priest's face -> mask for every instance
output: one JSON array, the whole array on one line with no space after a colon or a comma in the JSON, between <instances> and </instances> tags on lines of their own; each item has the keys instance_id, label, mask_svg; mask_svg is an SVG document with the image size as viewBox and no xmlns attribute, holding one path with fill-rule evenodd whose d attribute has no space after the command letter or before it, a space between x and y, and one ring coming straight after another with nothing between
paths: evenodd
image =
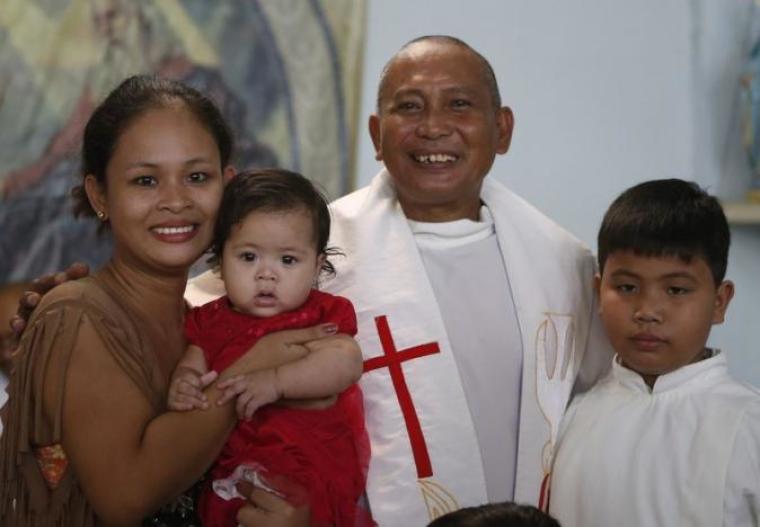
<instances>
[{"instance_id":1,"label":"priest's face","mask_svg":"<svg viewBox=\"0 0 760 527\"><path fill-rule=\"evenodd\" d=\"M601 317L609 338L623 365L639 373L651 388L658 376L668 373L702 358L706 342L712 325L723 321L726 309L733 295L733 283L725 281L716 287L710 268L702 257L693 257L688 263L676 256L639 256L627 250L611 253L604 265L602 276L597 278L597 287Z\"/></svg>"},{"instance_id":2,"label":"priest's face","mask_svg":"<svg viewBox=\"0 0 760 527\"><path fill-rule=\"evenodd\" d=\"M448 221L465 218L477 219L482 181L491 168L496 154L503 154L508 150L513 124L512 112L507 108L495 108L492 94L485 79L483 62L470 51L455 44L423 41L407 47L389 64L379 96L378 113L370 117L369 127L378 160L383 161L394 181L399 201L407 217L419 221Z\"/></svg>"}]
</instances>

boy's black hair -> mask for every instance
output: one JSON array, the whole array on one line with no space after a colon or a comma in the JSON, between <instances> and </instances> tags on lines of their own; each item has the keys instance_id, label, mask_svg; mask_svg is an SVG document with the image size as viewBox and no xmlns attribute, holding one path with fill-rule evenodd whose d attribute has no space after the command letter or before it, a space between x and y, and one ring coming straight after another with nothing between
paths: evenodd
<instances>
[{"instance_id":1,"label":"boy's black hair","mask_svg":"<svg viewBox=\"0 0 760 527\"><path fill-rule=\"evenodd\" d=\"M512 502L497 503L465 508L446 514L429 523L427 527L501 527L505 526L514 527L560 527L559 522L534 506L517 504Z\"/></svg>"},{"instance_id":2,"label":"boy's black hair","mask_svg":"<svg viewBox=\"0 0 760 527\"><path fill-rule=\"evenodd\" d=\"M320 270L329 275L335 274L334 266L326 257L341 254L337 249L327 247L330 230L330 215L326 199L310 180L295 172L276 168L250 170L237 174L225 187L214 230L214 236L210 250L212 255L207 261L213 266L218 266L227 240L233 226L241 222L250 213L255 211L278 212L303 209L312 217L312 232L317 254L326 256Z\"/></svg>"},{"instance_id":3,"label":"boy's black hair","mask_svg":"<svg viewBox=\"0 0 760 527\"><path fill-rule=\"evenodd\" d=\"M604 216L598 235L598 258L600 273L604 272L604 265L609 255L618 251L630 251L639 256L675 256L688 263L695 257L703 257L710 268L716 287L725 277L730 239L730 230L723 210L718 200L694 183L678 179L649 180L625 190L611 205Z\"/></svg>"}]
</instances>

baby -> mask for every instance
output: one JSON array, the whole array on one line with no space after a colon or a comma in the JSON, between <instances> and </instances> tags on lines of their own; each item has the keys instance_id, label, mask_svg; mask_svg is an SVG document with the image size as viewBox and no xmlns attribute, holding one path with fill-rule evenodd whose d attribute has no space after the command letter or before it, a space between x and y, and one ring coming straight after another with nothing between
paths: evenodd
<instances>
[{"instance_id":1,"label":"baby","mask_svg":"<svg viewBox=\"0 0 760 527\"><path fill-rule=\"evenodd\" d=\"M225 189L216 226L210 262L219 268L228 295L188 312L185 331L190 345L175 371L169 393L169 407L177 411L203 407L207 404L200 389L268 333L329 323L333 332L349 335L356 334L356 316L350 301L314 289L320 272L335 272L327 257L333 251L326 246L331 222L325 199L305 177L287 170L269 169L235 175ZM259 474L284 477L306 491L314 526L338 526L373 525L368 512L357 505L363 494L369 460L369 443L364 424L362 397L356 382L361 374L361 356L342 357L330 350L313 350L302 359L231 378L217 384L224 392L220 405L234 396L240 420L210 472L212 483L201 495L200 513L204 526L234 526L237 509L244 503L235 490L235 483L244 478L260 484Z\"/></svg>"}]
</instances>

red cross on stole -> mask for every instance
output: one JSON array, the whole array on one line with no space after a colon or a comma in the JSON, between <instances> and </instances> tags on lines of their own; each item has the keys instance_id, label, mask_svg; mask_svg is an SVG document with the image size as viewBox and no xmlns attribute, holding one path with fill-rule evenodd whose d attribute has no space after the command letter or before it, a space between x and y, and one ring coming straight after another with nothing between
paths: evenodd
<instances>
[{"instance_id":1,"label":"red cross on stole","mask_svg":"<svg viewBox=\"0 0 760 527\"><path fill-rule=\"evenodd\" d=\"M433 473L426 443L405 377L401 366L402 362L441 352L437 342L432 342L401 350L397 350L393 340L386 315L375 317L375 321L384 355L365 360L363 371L366 372L384 367L388 368L405 423L410 441L418 476L420 479L430 477Z\"/></svg>"}]
</instances>

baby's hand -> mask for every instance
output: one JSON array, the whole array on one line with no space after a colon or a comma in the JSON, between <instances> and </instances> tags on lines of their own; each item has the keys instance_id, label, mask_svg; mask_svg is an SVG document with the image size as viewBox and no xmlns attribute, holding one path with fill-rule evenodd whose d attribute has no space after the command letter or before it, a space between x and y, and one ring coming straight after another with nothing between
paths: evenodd
<instances>
[{"instance_id":1,"label":"baby's hand","mask_svg":"<svg viewBox=\"0 0 760 527\"><path fill-rule=\"evenodd\" d=\"M239 419L250 420L257 409L280 399L282 395L277 378L276 368L270 368L228 378L216 385L223 393L217 404L223 404L237 396L236 409Z\"/></svg>"},{"instance_id":2,"label":"baby's hand","mask_svg":"<svg viewBox=\"0 0 760 527\"><path fill-rule=\"evenodd\" d=\"M206 409L209 405L206 397L202 390L217 378L218 375L216 371L212 371L202 374L191 368L180 366L175 369L173 374L169 389L168 398L168 406L170 410L179 411L186 411L194 409Z\"/></svg>"}]
</instances>

